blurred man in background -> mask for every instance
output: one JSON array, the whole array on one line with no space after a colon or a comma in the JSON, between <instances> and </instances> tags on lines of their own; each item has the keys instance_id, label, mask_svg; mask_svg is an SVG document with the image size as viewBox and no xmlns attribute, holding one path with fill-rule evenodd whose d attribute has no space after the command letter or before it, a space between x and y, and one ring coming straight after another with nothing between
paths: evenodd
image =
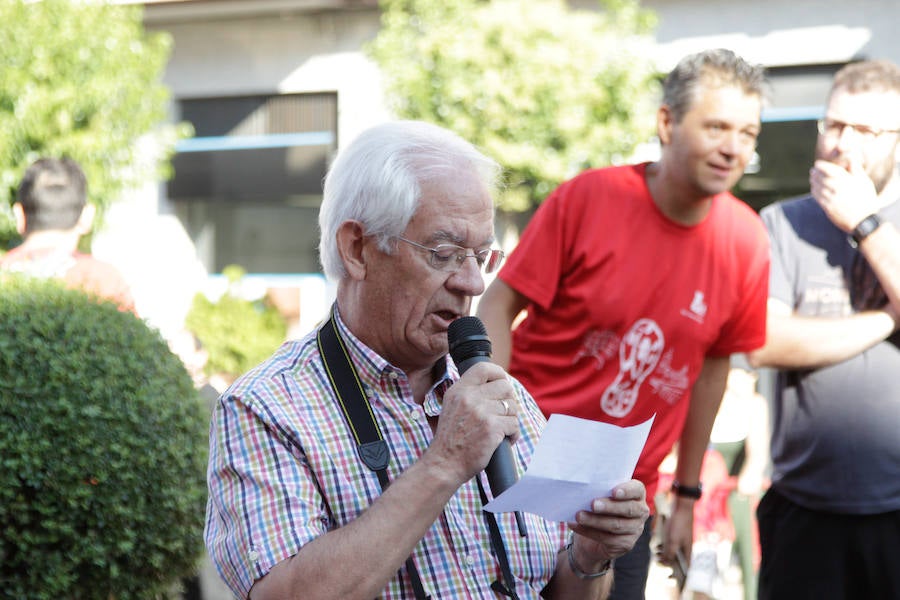
<instances>
[{"instance_id":1,"label":"blurred man in background","mask_svg":"<svg viewBox=\"0 0 900 600\"><path fill-rule=\"evenodd\" d=\"M811 195L766 207L761 213L773 243L766 347L749 356L755 365L779 367L774 400L771 456L773 461L772 485L758 507L761 546L760 599L813 599L900 598L900 427L900 335L896 330L900 305L900 179L896 173L900 135L900 67L886 60L849 64L836 74L819 128L815 162L810 172Z\"/></svg>"},{"instance_id":2,"label":"blurred man in background","mask_svg":"<svg viewBox=\"0 0 900 600\"><path fill-rule=\"evenodd\" d=\"M647 486L649 499L655 496L659 465L677 441L679 450L673 491L675 498L661 559L673 565L679 552L690 561L694 502L701 497L699 470L729 371L729 354L755 349L764 343L768 251L765 231L753 210L728 192L742 175L755 149L764 95L764 72L727 50L712 50L685 57L665 79L663 102L657 113L657 129L662 148L658 162L591 170L561 185L540 207L507 262L478 305L494 347L494 359L525 385L545 414L562 413L628 427L656 417L634 475ZM617 600L643 598L650 560L650 522L634 550L619 560L612 597ZM513 323L524 309L528 314L511 334Z\"/></svg>"},{"instance_id":3,"label":"blurred man in background","mask_svg":"<svg viewBox=\"0 0 900 600\"><path fill-rule=\"evenodd\" d=\"M73 159L41 158L28 167L18 189L17 200L13 207L18 231L25 241L0 258L0 270L25 273L33 276L62 279L69 288L76 288L116 303L121 310L136 312L134 300L126 280L114 266L78 251L79 239L90 232L96 208L87 201L87 183L83 171Z\"/></svg>"}]
</instances>

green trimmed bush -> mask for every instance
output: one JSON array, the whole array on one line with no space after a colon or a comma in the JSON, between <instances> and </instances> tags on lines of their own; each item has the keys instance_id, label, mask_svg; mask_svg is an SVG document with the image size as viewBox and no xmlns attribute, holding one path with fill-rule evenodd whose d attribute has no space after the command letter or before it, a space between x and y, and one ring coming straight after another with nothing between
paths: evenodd
<instances>
[{"instance_id":1,"label":"green trimmed bush","mask_svg":"<svg viewBox=\"0 0 900 600\"><path fill-rule=\"evenodd\" d=\"M55 281L9 276L0 278L0 532L0 588L4 597L22 599L118 600L164 598L175 582L192 572L202 552L208 413L183 366L157 333L132 314L118 311L112 303L95 300L78 291L64 289Z\"/></svg>"},{"instance_id":2,"label":"green trimmed bush","mask_svg":"<svg viewBox=\"0 0 900 600\"><path fill-rule=\"evenodd\" d=\"M233 379L252 368L270 356L285 340L287 333L287 322L274 306L264 298L260 300L247 300L239 294L241 282L245 275L244 269L236 265L231 265L222 270L229 283L227 291L216 301L212 301L201 293L197 294L186 317L186 327L195 334L210 356L205 369L208 374L223 374Z\"/></svg>"}]
</instances>

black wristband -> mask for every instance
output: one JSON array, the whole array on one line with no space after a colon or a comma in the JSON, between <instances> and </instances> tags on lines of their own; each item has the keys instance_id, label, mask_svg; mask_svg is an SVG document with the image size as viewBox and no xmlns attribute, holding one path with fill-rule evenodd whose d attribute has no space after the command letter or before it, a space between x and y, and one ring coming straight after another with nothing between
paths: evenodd
<instances>
[{"instance_id":1,"label":"black wristband","mask_svg":"<svg viewBox=\"0 0 900 600\"><path fill-rule=\"evenodd\" d=\"M883 223L878 214L873 213L862 220L852 231L850 235L852 241L850 245L857 246Z\"/></svg>"},{"instance_id":2,"label":"black wristband","mask_svg":"<svg viewBox=\"0 0 900 600\"><path fill-rule=\"evenodd\" d=\"M676 480L674 480L671 486L671 490L676 496L691 498L697 500L702 497L702 483L698 483L697 487L687 486L680 483Z\"/></svg>"}]
</instances>

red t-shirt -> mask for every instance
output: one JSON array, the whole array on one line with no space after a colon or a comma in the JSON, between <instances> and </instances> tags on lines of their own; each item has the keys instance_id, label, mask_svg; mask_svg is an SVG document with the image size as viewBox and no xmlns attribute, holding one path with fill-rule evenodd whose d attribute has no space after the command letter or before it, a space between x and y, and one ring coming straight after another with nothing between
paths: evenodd
<instances>
[{"instance_id":1,"label":"red t-shirt","mask_svg":"<svg viewBox=\"0 0 900 600\"><path fill-rule=\"evenodd\" d=\"M498 277L530 300L527 316L515 330L509 372L526 386L546 415L562 413L628 427L656 417L634 475L648 487L648 498L653 498L660 463L681 435L691 390L705 358L749 351L764 344L769 261L768 238L754 210L727 192L714 197L708 216L696 226L680 226L664 216L653 202L644 178L646 164L588 171L560 186L539 208Z\"/></svg>"},{"instance_id":2,"label":"red t-shirt","mask_svg":"<svg viewBox=\"0 0 900 600\"><path fill-rule=\"evenodd\" d=\"M78 289L112 301L118 305L121 310L136 313L135 303L128 284L119 271L113 266L89 255L77 252L60 251L50 248L30 249L24 245L13 249L0 259L0 269L15 272L20 272L39 277L63 279L69 288Z\"/></svg>"}]
</instances>

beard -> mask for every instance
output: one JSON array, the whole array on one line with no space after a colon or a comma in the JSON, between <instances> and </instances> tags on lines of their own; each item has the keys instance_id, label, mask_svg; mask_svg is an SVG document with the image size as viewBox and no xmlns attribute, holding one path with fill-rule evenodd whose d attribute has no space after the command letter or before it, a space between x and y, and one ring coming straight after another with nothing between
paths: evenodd
<instances>
[{"instance_id":1,"label":"beard","mask_svg":"<svg viewBox=\"0 0 900 600\"><path fill-rule=\"evenodd\" d=\"M893 176L897 167L893 152L890 155L866 168L867 174L873 183L877 194L881 194Z\"/></svg>"},{"instance_id":2,"label":"beard","mask_svg":"<svg viewBox=\"0 0 900 600\"><path fill-rule=\"evenodd\" d=\"M866 174L873 183L876 193L880 195L892 178L897 168L897 163L895 159L898 144L894 144L889 152L877 157L873 160L865 156L865 163L864 167ZM849 161L845 155L828 154L822 151L821 147L817 147L816 158L826 160L842 167L849 170Z\"/></svg>"}]
</instances>

